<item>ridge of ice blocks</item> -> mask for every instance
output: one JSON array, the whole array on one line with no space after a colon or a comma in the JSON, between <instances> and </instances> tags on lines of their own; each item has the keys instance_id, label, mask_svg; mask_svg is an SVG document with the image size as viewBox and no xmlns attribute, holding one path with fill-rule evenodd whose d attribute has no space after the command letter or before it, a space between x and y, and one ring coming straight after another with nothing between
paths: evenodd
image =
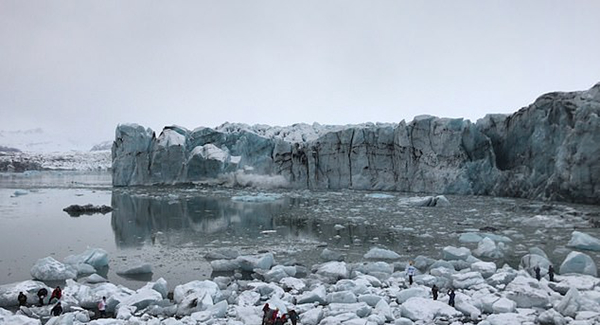
<instances>
[{"instance_id":1,"label":"ridge of ice blocks","mask_svg":"<svg viewBox=\"0 0 600 325\"><path fill-rule=\"evenodd\" d=\"M0 286L0 323L13 324L61 324L176 325L201 324L228 325L259 324L263 315L262 307L267 303L282 314L294 310L299 314L301 324L327 325L340 324L346 325L419 324L479 324L488 325L521 324L542 324L587 325L600 323L600 279L595 275L590 275L593 265L586 254L575 252L569 254L552 283L543 276L539 281L529 272L533 266L545 266L547 259L539 248L533 248L521 258L520 270L516 270L507 265L498 268L494 262L480 261L471 256L469 249L447 246L440 252L447 260L437 260L424 256L413 257L415 267L420 268L411 286L404 271L408 261L400 258L390 265L387 255L375 250L371 256L381 258L352 263L333 261L312 265L309 275L298 271L299 267L276 264L272 253L253 256L239 256L237 251L227 249L215 250L216 256L228 257L214 262L233 263L237 266L230 271L246 270L252 272L252 279L245 280L236 273L221 275L210 280L197 280L175 286L172 297L168 293L168 283L162 278L135 290L105 282L102 278L91 276L78 282L68 279L63 289L63 315L48 320L50 306L36 307L36 293L41 287L50 290L44 283L32 280ZM99 300L107 296L107 310L112 318L90 321ZM27 296L29 304L15 311L19 291ZM450 307L448 293L450 288L455 289L455 305ZM434 283L439 289L438 300L432 300L432 287Z\"/></svg>"}]
</instances>

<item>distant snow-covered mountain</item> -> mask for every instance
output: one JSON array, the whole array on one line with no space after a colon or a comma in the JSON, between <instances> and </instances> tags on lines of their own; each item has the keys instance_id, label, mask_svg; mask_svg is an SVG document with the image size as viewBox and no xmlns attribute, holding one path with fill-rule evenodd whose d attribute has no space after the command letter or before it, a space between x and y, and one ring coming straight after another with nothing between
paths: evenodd
<instances>
[{"instance_id":1,"label":"distant snow-covered mountain","mask_svg":"<svg viewBox=\"0 0 600 325\"><path fill-rule=\"evenodd\" d=\"M13 148L24 152L39 153L64 152L77 151L89 151L95 143L88 139L74 137L73 134L63 133L53 130L48 130L39 128L24 130L0 130L0 147Z\"/></svg>"},{"instance_id":2,"label":"distant snow-covered mountain","mask_svg":"<svg viewBox=\"0 0 600 325\"><path fill-rule=\"evenodd\" d=\"M93 145L88 139L72 139L72 135L36 128L36 129L10 131L0 130L0 172L21 172L29 170L109 170L111 165L111 151L112 141L107 141Z\"/></svg>"}]
</instances>

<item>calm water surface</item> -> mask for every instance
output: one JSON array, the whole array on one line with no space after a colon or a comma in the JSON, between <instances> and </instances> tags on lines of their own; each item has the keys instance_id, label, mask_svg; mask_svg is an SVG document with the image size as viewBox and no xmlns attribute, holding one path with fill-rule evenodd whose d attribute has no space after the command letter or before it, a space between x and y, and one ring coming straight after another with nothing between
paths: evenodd
<instances>
[{"instance_id":1,"label":"calm water surface","mask_svg":"<svg viewBox=\"0 0 600 325\"><path fill-rule=\"evenodd\" d=\"M571 249L565 248L574 228L600 238L600 229L593 226L600 218L600 207L491 197L449 196L450 207L411 207L406 204L406 199L417 195L402 193L375 193L359 191L315 191L240 189L198 186L112 188L109 172L42 172L26 174L0 174L0 284L30 279L29 271L37 259L50 255L60 261L68 255L81 253L88 247L104 248L109 253L110 267L106 275L111 282L137 289L149 280L165 277L170 287L193 280L211 278L211 268L204 256L211 251L223 247L235 248L243 255L269 251L274 253L278 263L295 261L308 266L320 262L319 255L324 246L345 253L347 262L360 261L364 253L374 246L392 249L408 260L420 254L439 259L443 247L450 245L476 248L476 244L464 244L457 241L462 232L476 232L485 227L490 231L513 239L505 258L496 262L516 266L529 247L537 246L545 250L558 266ZM61 210L72 204L112 205L113 213L71 217ZM117 275L116 271L144 262L152 263L154 272L152 276L140 279L125 278ZM598 253L586 252L600 265Z\"/></svg>"}]
</instances>

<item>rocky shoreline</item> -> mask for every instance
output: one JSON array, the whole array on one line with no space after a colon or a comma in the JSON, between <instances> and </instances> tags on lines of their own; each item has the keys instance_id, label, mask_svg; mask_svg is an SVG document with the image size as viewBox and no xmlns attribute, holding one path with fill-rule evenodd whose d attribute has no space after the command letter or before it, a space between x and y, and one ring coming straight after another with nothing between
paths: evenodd
<instances>
[{"instance_id":1,"label":"rocky shoreline","mask_svg":"<svg viewBox=\"0 0 600 325\"><path fill-rule=\"evenodd\" d=\"M308 267L293 263L277 264L273 253L245 256L231 249L223 248L206 257L215 271L227 272L225 276L215 276L211 280L193 281L177 286L170 293L166 281L161 278L135 290L110 283L94 272L110 263L107 254L101 249L88 249L84 253L67 257L63 264L49 257L39 260L31 271L33 278L48 281L65 280L61 302L65 313L56 317L49 317L53 305L16 307L19 292L26 293L29 302L37 302L36 292L42 288L51 289L43 281L31 280L0 286L0 322L7 324L141 324L166 324L170 325L211 324L236 325L261 323L262 307L266 303L284 313L293 309L300 315L300 324L395 325L422 324L474 324L489 325L512 324L548 324L591 325L600 322L600 283L595 262L580 250L600 250L600 240L575 230L567 246L574 249L556 269L557 274L551 282L547 273L550 263L544 251L533 246L522 259L518 270L506 265L499 267L490 259L483 261L475 257L468 248L447 246L442 251L440 260L418 255L413 260L416 271L413 285L409 284L405 271L408 263L394 251L374 246L359 263L345 263L341 254L326 248L320 253L324 263ZM110 318L98 319L96 305L103 296L107 298L107 308ZM494 251L493 239L480 238L477 254ZM450 306L447 291L451 288L456 290L455 307ZM431 290L433 284L440 288L439 300L433 300ZM535 266L540 267L540 280L536 279Z\"/></svg>"}]
</instances>

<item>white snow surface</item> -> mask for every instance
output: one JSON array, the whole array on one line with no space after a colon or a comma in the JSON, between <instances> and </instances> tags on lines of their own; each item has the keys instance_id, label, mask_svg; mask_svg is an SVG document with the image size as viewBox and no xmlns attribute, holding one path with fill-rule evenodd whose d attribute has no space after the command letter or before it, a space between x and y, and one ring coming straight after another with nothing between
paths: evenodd
<instances>
[{"instance_id":1,"label":"white snow surface","mask_svg":"<svg viewBox=\"0 0 600 325\"><path fill-rule=\"evenodd\" d=\"M229 154L228 152L221 149L212 144L208 144L196 147L192 150L191 155L192 156L198 155L205 159L217 160L223 162L227 161Z\"/></svg>"}]
</instances>

